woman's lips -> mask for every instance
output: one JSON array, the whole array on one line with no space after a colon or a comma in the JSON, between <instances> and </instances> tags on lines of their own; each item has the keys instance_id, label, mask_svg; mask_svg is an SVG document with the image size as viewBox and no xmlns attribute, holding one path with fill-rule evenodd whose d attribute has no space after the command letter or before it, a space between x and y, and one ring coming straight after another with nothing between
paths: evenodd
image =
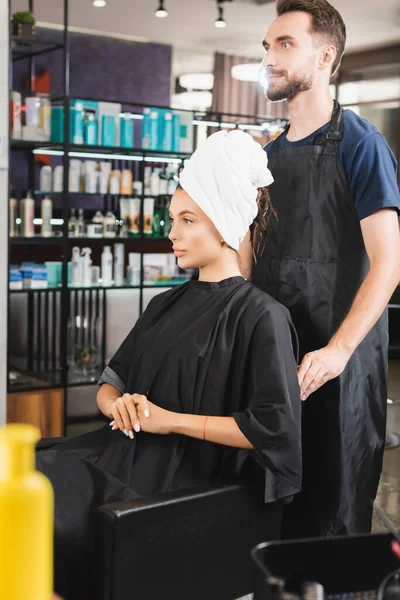
<instances>
[{"instance_id":1,"label":"woman's lips","mask_svg":"<svg viewBox=\"0 0 400 600\"><path fill-rule=\"evenodd\" d=\"M186 252L185 250L175 249L174 247L174 254L176 257L180 257L184 255Z\"/></svg>"}]
</instances>

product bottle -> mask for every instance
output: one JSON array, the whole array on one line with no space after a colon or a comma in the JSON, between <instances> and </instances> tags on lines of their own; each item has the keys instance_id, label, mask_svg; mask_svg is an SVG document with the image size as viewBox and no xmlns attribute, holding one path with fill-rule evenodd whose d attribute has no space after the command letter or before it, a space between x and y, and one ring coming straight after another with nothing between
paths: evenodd
<instances>
[{"instance_id":1,"label":"product bottle","mask_svg":"<svg viewBox=\"0 0 400 600\"><path fill-rule=\"evenodd\" d=\"M146 166L144 170L144 192L145 196L149 196L151 192L150 187L150 182L151 178L152 170L150 166Z\"/></svg>"},{"instance_id":2,"label":"product bottle","mask_svg":"<svg viewBox=\"0 0 400 600\"><path fill-rule=\"evenodd\" d=\"M41 168L40 173L40 191L48 193L52 191L53 186L52 177L53 177L52 172L52 167L46 165Z\"/></svg>"},{"instance_id":3,"label":"product bottle","mask_svg":"<svg viewBox=\"0 0 400 600\"><path fill-rule=\"evenodd\" d=\"M77 220L76 215L76 211L75 209L71 209L71 216L68 223L68 236L71 237L76 237Z\"/></svg>"},{"instance_id":4,"label":"product bottle","mask_svg":"<svg viewBox=\"0 0 400 600\"><path fill-rule=\"evenodd\" d=\"M5 600L50 599L52 595L53 581L53 520L54 502L52 486L45 476L35 470L35 460L34 445L40 438L39 430L29 425L21 424L13 424L0 428L0 562L2 575L0 579L0 598Z\"/></svg>"},{"instance_id":5,"label":"product bottle","mask_svg":"<svg viewBox=\"0 0 400 600\"><path fill-rule=\"evenodd\" d=\"M89 248L83 248L81 253L82 269L82 280L83 286L91 286L92 280L92 261L90 257L92 250Z\"/></svg>"},{"instance_id":6,"label":"product bottle","mask_svg":"<svg viewBox=\"0 0 400 600\"><path fill-rule=\"evenodd\" d=\"M164 223L163 219L164 213L164 207L162 206L160 201L158 201L154 208L153 223L153 233L154 237L158 238L161 237L161 232L163 222Z\"/></svg>"},{"instance_id":7,"label":"product bottle","mask_svg":"<svg viewBox=\"0 0 400 600\"><path fill-rule=\"evenodd\" d=\"M83 209L79 209L78 214L78 218L76 228L76 237L84 237L86 233L86 227L84 217Z\"/></svg>"},{"instance_id":8,"label":"product bottle","mask_svg":"<svg viewBox=\"0 0 400 600\"><path fill-rule=\"evenodd\" d=\"M41 203L41 216L42 220L41 231L41 235L44 237L51 237L52 233L52 226L51 222L52 216L52 200L46 196Z\"/></svg>"},{"instance_id":9,"label":"product bottle","mask_svg":"<svg viewBox=\"0 0 400 600\"><path fill-rule=\"evenodd\" d=\"M154 169L151 175L150 180L150 192L151 196L156 197L161 194L160 193L160 170L158 169Z\"/></svg>"},{"instance_id":10,"label":"product bottle","mask_svg":"<svg viewBox=\"0 0 400 600\"><path fill-rule=\"evenodd\" d=\"M164 203L163 210L163 222L164 220L163 234L166 239L169 235L171 230L171 223L169 215L170 207L170 202L168 198L167 198Z\"/></svg>"},{"instance_id":11,"label":"product bottle","mask_svg":"<svg viewBox=\"0 0 400 600\"><path fill-rule=\"evenodd\" d=\"M124 253L124 244L114 244L114 282L116 286L122 286L124 282L124 268L125 264Z\"/></svg>"},{"instance_id":12,"label":"product bottle","mask_svg":"<svg viewBox=\"0 0 400 600\"><path fill-rule=\"evenodd\" d=\"M28 192L26 197L20 201L20 207L21 229L21 235L25 237L30 237L34 236L34 222L33 224L34 216L34 207L35 209L34 201L29 192Z\"/></svg>"},{"instance_id":13,"label":"product bottle","mask_svg":"<svg viewBox=\"0 0 400 600\"><path fill-rule=\"evenodd\" d=\"M114 214L110 211L106 213L104 220L104 237L109 238L115 238L116 236L116 218Z\"/></svg>"},{"instance_id":14,"label":"product bottle","mask_svg":"<svg viewBox=\"0 0 400 600\"><path fill-rule=\"evenodd\" d=\"M120 191L121 195L131 195L132 193L132 172L128 169L124 169L121 174L121 186Z\"/></svg>"},{"instance_id":15,"label":"product bottle","mask_svg":"<svg viewBox=\"0 0 400 600\"><path fill-rule=\"evenodd\" d=\"M111 172L111 173L109 181L109 193L112 195L119 195L120 193L121 181L121 171L119 170L115 170Z\"/></svg>"},{"instance_id":16,"label":"product bottle","mask_svg":"<svg viewBox=\"0 0 400 600\"><path fill-rule=\"evenodd\" d=\"M83 270L82 259L79 247L72 247L72 280L71 282L73 286L81 286L83 281Z\"/></svg>"},{"instance_id":17,"label":"product bottle","mask_svg":"<svg viewBox=\"0 0 400 600\"><path fill-rule=\"evenodd\" d=\"M102 253L101 260L101 270L102 286L112 286L112 277L113 257L111 251L111 246L105 246Z\"/></svg>"},{"instance_id":18,"label":"product bottle","mask_svg":"<svg viewBox=\"0 0 400 600\"><path fill-rule=\"evenodd\" d=\"M18 203L16 198L10 198L9 205L9 233L10 237L15 237L17 234L17 227L16 223L17 215Z\"/></svg>"}]
</instances>

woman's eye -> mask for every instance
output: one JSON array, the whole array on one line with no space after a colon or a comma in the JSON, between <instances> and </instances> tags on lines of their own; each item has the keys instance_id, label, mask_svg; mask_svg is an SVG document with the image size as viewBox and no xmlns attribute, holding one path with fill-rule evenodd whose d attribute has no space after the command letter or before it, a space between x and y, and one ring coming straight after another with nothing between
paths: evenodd
<instances>
[{"instance_id":1,"label":"woman's eye","mask_svg":"<svg viewBox=\"0 0 400 600\"><path fill-rule=\"evenodd\" d=\"M190 224L194 222L187 218L184 218L184 222L187 224Z\"/></svg>"},{"instance_id":2,"label":"woman's eye","mask_svg":"<svg viewBox=\"0 0 400 600\"><path fill-rule=\"evenodd\" d=\"M169 218L171 225L174 221L174 220L170 215L169 217Z\"/></svg>"}]
</instances>

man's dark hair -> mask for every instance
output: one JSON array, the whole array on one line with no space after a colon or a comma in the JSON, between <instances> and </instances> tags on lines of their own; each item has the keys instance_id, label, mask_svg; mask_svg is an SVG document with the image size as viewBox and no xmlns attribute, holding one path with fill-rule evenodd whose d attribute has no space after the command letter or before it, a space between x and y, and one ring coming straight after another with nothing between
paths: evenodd
<instances>
[{"instance_id":1,"label":"man's dark hair","mask_svg":"<svg viewBox=\"0 0 400 600\"><path fill-rule=\"evenodd\" d=\"M340 13L326 0L278 0L277 5L277 16L292 12L299 11L304 12L310 15L312 20L312 28L310 33L318 35L327 39L336 47L337 55L332 67L332 75L336 72L339 67L344 52L346 40L346 27Z\"/></svg>"}]
</instances>

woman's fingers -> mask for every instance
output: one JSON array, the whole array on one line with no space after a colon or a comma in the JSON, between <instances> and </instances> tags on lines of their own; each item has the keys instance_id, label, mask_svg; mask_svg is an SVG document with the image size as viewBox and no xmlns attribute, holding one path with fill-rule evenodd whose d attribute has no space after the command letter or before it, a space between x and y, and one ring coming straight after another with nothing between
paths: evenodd
<instances>
[{"instance_id":1,"label":"woman's fingers","mask_svg":"<svg viewBox=\"0 0 400 600\"><path fill-rule=\"evenodd\" d=\"M124 427L122 418L117 407L116 400L110 408L110 412L112 415L113 419L112 424L110 424L112 430L118 430L118 429L123 431Z\"/></svg>"},{"instance_id":2,"label":"woman's fingers","mask_svg":"<svg viewBox=\"0 0 400 600\"><path fill-rule=\"evenodd\" d=\"M136 432L140 432L140 424L137 412L137 409L134 400L133 396L129 395L129 399L128 397L126 401L126 406L129 414L131 425L135 431Z\"/></svg>"},{"instance_id":3,"label":"woman's fingers","mask_svg":"<svg viewBox=\"0 0 400 600\"><path fill-rule=\"evenodd\" d=\"M132 427L128 410L126 404L129 398L129 394L124 394L123 396L117 399L116 403L119 414L123 425L121 429L124 433L126 435L133 438Z\"/></svg>"},{"instance_id":4,"label":"woman's fingers","mask_svg":"<svg viewBox=\"0 0 400 600\"><path fill-rule=\"evenodd\" d=\"M148 418L150 417L150 406L146 396L137 394L133 394L133 400L136 406L137 412L139 419Z\"/></svg>"}]
</instances>

